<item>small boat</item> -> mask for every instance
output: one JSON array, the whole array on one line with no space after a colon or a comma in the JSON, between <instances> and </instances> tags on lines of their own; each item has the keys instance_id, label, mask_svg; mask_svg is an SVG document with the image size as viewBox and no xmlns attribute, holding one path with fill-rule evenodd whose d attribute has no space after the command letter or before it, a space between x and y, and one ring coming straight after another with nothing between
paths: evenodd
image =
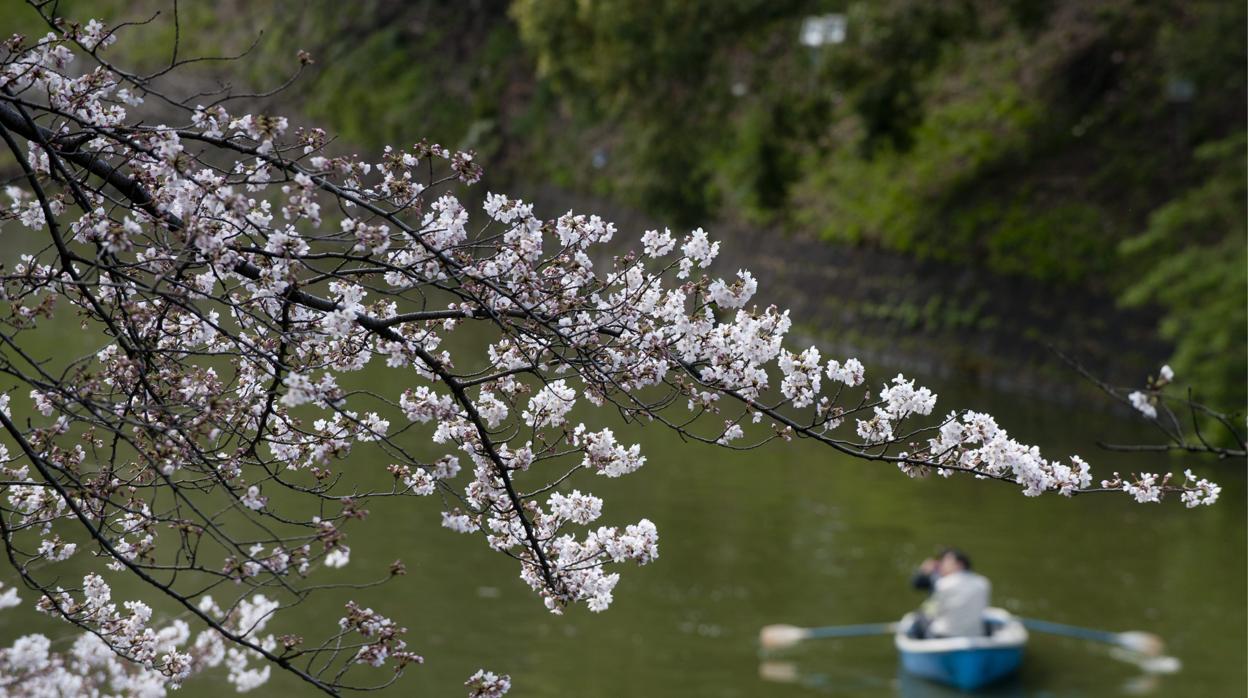
<instances>
[{"instance_id":1,"label":"small boat","mask_svg":"<svg viewBox=\"0 0 1248 698\"><path fill-rule=\"evenodd\" d=\"M985 627L989 634L976 637L961 637L918 639L908 636L915 619L915 613L907 614L897 626L895 641L904 671L934 681L954 686L961 690L972 691L998 681L1016 672L1021 663L1028 634L1021 621L1005 610L997 608L987 608L984 613Z\"/></svg>"}]
</instances>

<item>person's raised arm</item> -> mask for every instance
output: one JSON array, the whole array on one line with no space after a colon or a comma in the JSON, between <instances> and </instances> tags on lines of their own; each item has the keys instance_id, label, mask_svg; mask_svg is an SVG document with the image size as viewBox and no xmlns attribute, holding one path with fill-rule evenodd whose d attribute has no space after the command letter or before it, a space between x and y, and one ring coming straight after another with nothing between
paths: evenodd
<instances>
[{"instance_id":1,"label":"person's raised arm","mask_svg":"<svg viewBox=\"0 0 1248 698\"><path fill-rule=\"evenodd\" d=\"M933 575L937 565L937 560L934 558L929 558L924 560L912 576L911 581L912 587L918 590L929 592L933 591L934 585Z\"/></svg>"}]
</instances>

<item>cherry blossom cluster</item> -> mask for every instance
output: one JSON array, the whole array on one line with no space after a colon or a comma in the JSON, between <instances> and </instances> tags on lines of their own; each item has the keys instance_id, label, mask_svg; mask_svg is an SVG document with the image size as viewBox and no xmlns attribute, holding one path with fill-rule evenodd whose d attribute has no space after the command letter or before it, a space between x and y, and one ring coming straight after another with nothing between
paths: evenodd
<instances>
[{"instance_id":1,"label":"cherry blossom cluster","mask_svg":"<svg viewBox=\"0 0 1248 698\"><path fill-rule=\"evenodd\" d=\"M412 497L441 502L441 523L519 561L519 575L555 614L575 603L599 612L611 605L623 563L643 565L658 559L658 531L652 522L600 524L607 509L586 483L633 474L648 464L631 424L676 430L685 439L752 449L776 439L809 438L845 454L919 474L959 472L1014 483L1027 495L1092 491L1089 465L1077 457L1057 462L1008 437L990 416L964 410L932 421L937 395L901 374L875 388L855 358L825 359L817 347L789 350L790 312L753 303L759 286L747 269L723 279L713 267L721 245L700 228L685 234L654 230L640 234L641 253L611 254L620 230L598 216L572 213L541 220L530 203L489 192L475 225L463 189L482 176L472 154L422 142L363 158L335 150L327 133L266 113L233 113L231 100L178 100L161 93L159 81L113 67L104 50L117 36L102 24L52 22L53 31L37 41L11 37L0 61L0 134L24 176L7 188L0 235L34 230L43 241L0 276L7 312L0 319L0 370L19 387L1 395L4 541L53 610L109 650L129 663L126 675L170 687L201 668L225 664L237 690L258 687L276 665L326 692L386 685L420 657L407 649L402 625L354 602L322 642L260 634L276 608L322 589L365 583L329 581L354 570L349 537L378 497ZM190 619L156 629L148 605L112 603L104 574L131 575L186 609ZM1144 502L1178 491L1189 506L1216 500L1218 487L1204 480L1142 475L1123 491ZM56 319L75 323L97 344L86 356L45 358L24 347ZM87 548L106 561L100 575L88 575L79 597L55 586L56 564ZM54 660L67 669L102 666L75 655L54 658L33 639L8 655L29 673ZM467 681L473 696L501 696L511 679L482 671ZM206 590L223 583L247 592L230 608L219 608ZM360 485L368 468L385 468L393 484L377 490ZM155 95L161 119L130 117L130 109ZM378 583L404 572L400 561L383 570L359 570ZM188 645L191 622L207 627Z\"/></svg>"},{"instance_id":2,"label":"cherry blossom cluster","mask_svg":"<svg viewBox=\"0 0 1248 698\"><path fill-rule=\"evenodd\" d=\"M1103 488L1119 489L1133 497L1138 503L1153 503L1160 502L1174 477L1170 473L1162 474L1144 472L1127 479L1115 472L1112 478L1101 482ZM1221 492L1220 486L1204 478L1199 478L1189 469L1184 471L1184 479L1181 496L1181 500L1189 509L1202 505L1210 505L1217 501Z\"/></svg>"},{"instance_id":3,"label":"cherry blossom cluster","mask_svg":"<svg viewBox=\"0 0 1248 698\"><path fill-rule=\"evenodd\" d=\"M1160 392L1163 387L1174 381L1174 373L1169 365L1163 365L1159 371L1158 376L1149 380L1149 384L1146 391L1136 390L1128 394L1128 400L1133 407L1148 419L1156 419L1158 415L1156 406L1160 398Z\"/></svg>"},{"instance_id":4,"label":"cherry blossom cluster","mask_svg":"<svg viewBox=\"0 0 1248 698\"><path fill-rule=\"evenodd\" d=\"M481 670L475 673L465 682L465 686L469 689L468 698L500 698L510 690L511 686L510 675L497 675L491 671Z\"/></svg>"},{"instance_id":5,"label":"cherry blossom cluster","mask_svg":"<svg viewBox=\"0 0 1248 698\"><path fill-rule=\"evenodd\" d=\"M369 609L360 608L354 601L347 602L347 613L338 623L343 632L351 632L360 635L365 641L356 653L355 661L377 667L393 657L400 668L411 662L422 663L424 658L405 650L407 643L400 638L406 633L406 628L399 627L391 620Z\"/></svg>"},{"instance_id":6,"label":"cherry blossom cluster","mask_svg":"<svg viewBox=\"0 0 1248 698\"><path fill-rule=\"evenodd\" d=\"M67 650L54 650L52 640L41 634L22 635L0 653L0 690L17 695L162 695L193 675L225 665L230 683L241 693L266 683L272 668L255 653L238 645L239 640L273 646L273 636L259 637L277 605L263 596L241 600L225 615L209 595L202 597L198 610L222 616L221 629L204 629L191 641L191 626L179 617L160 627L154 625L152 608L140 601L126 601L119 607L112 599L112 590L104 579L94 574L85 576L79 597L61 588L41 596L35 607L42 612L60 616L91 630L78 636ZM0 608L11 608L22 603L15 590L8 587L0 597Z\"/></svg>"}]
</instances>

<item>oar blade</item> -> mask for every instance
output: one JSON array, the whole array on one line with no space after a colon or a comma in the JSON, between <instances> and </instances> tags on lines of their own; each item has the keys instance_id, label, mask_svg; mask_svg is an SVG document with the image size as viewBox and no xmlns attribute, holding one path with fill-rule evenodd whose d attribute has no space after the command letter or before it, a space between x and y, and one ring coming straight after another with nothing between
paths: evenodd
<instances>
[{"instance_id":1,"label":"oar blade","mask_svg":"<svg viewBox=\"0 0 1248 698\"><path fill-rule=\"evenodd\" d=\"M766 626L760 630L760 646L766 650L773 650L786 648L797 644L808 637L808 629L790 625L779 624Z\"/></svg>"},{"instance_id":2,"label":"oar blade","mask_svg":"<svg viewBox=\"0 0 1248 698\"><path fill-rule=\"evenodd\" d=\"M1158 636L1151 633L1139 631L1129 631L1118 634L1118 645L1124 648L1151 657L1161 656L1164 650L1164 641Z\"/></svg>"}]
</instances>

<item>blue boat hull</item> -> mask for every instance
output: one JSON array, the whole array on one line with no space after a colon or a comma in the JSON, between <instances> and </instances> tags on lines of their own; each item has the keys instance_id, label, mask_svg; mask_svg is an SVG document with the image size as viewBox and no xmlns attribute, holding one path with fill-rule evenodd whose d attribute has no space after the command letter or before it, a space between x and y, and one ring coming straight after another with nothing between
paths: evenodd
<instances>
[{"instance_id":1,"label":"blue boat hull","mask_svg":"<svg viewBox=\"0 0 1248 698\"><path fill-rule=\"evenodd\" d=\"M950 685L966 691L975 690L1003 679L1018 670L1023 656L1023 648L983 648L940 653L926 652L900 652L903 670L918 676Z\"/></svg>"},{"instance_id":2,"label":"blue boat hull","mask_svg":"<svg viewBox=\"0 0 1248 698\"><path fill-rule=\"evenodd\" d=\"M964 691L972 691L1000 681L1018 670L1028 638L1027 631L1020 621L1002 609L990 608L984 612L984 623L992 632L982 636L971 636L921 639L910 637L909 632L915 620L915 614L908 614L898 625L895 641L903 669L906 673L955 687Z\"/></svg>"}]
</instances>

